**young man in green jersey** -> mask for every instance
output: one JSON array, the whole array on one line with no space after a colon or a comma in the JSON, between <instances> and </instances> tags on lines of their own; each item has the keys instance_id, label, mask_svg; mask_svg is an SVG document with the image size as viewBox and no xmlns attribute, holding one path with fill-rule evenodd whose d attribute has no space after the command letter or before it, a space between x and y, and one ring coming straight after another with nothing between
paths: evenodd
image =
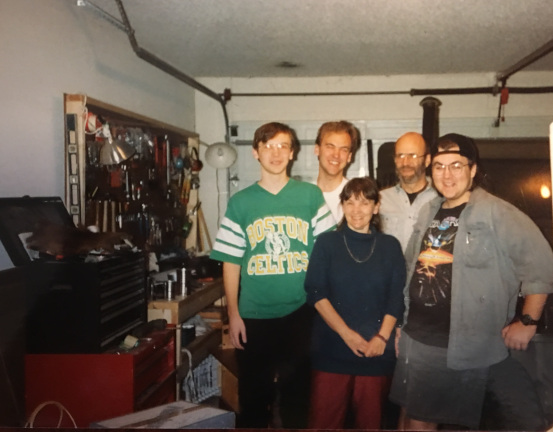
<instances>
[{"instance_id":1,"label":"young man in green jersey","mask_svg":"<svg viewBox=\"0 0 553 432\"><path fill-rule=\"evenodd\" d=\"M236 349L239 369L239 389L240 411L237 426L242 427L264 428L270 426L275 395L278 390L283 427L295 426L286 423L290 384L295 380L298 367L307 363L312 310L305 304L306 294L304 287L305 274L315 238L321 233L334 228L335 222L319 188L315 185L297 181L288 177L288 165L300 147L295 133L288 125L274 122L263 125L255 131L253 143L253 155L260 163L261 176L259 181L237 193L230 200L210 257L223 262L223 278L228 310L230 339Z\"/></svg>"}]
</instances>

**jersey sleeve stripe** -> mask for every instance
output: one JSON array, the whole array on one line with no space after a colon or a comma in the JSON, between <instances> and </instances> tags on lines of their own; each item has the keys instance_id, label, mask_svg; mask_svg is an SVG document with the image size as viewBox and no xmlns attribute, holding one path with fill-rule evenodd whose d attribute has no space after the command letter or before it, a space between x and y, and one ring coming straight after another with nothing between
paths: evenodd
<instances>
[{"instance_id":1,"label":"jersey sleeve stripe","mask_svg":"<svg viewBox=\"0 0 553 432\"><path fill-rule=\"evenodd\" d=\"M245 237L244 232L240 225L229 218L225 216L222 220L221 223L221 228L224 227L228 230L232 231L238 235Z\"/></svg>"},{"instance_id":2,"label":"jersey sleeve stripe","mask_svg":"<svg viewBox=\"0 0 553 432\"><path fill-rule=\"evenodd\" d=\"M325 203L319 210L316 215L312 220L313 234L315 238L322 233L331 230L335 228L336 222L328 206Z\"/></svg>"},{"instance_id":3,"label":"jersey sleeve stripe","mask_svg":"<svg viewBox=\"0 0 553 432\"><path fill-rule=\"evenodd\" d=\"M244 255L246 247L246 241L244 233L240 226L227 217L224 217L221 224L213 249L215 251L232 256L240 258Z\"/></svg>"},{"instance_id":4,"label":"jersey sleeve stripe","mask_svg":"<svg viewBox=\"0 0 553 432\"><path fill-rule=\"evenodd\" d=\"M239 235L233 231L231 231L225 226L221 225L221 227L219 231L216 239L216 243L219 242L223 242L230 245L234 245L239 248L246 248L246 241L243 235Z\"/></svg>"},{"instance_id":5,"label":"jersey sleeve stripe","mask_svg":"<svg viewBox=\"0 0 553 432\"><path fill-rule=\"evenodd\" d=\"M245 250L243 248L239 248L234 245L232 245L217 241L214 245L213 250L221 253L227 255L233 256L238 258L242 258L244 255Z\"/></svg>"}]
</instances>

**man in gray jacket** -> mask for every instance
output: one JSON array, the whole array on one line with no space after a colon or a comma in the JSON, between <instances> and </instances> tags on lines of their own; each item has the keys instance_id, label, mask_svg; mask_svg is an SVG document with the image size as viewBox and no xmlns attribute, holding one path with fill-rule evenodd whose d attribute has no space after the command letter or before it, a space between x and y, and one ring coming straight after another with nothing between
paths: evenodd
<instances>
[{"instance_id":1,"label":"man in gray jacket","mask_svg":"<svg viewBox=\"0 0 553 432\"><path fill-rule=\"evenodd\" d=\"M415 132L407 132L396 141L395 146L394 160L398 181L396 185L381 191L381 205L379 213L381 218L383 232L395 236L400 242L404 251L421 208L428 202L435 198L437 194L425 172L430 162L430 156L428 147L422 135Z\"/></svg>"},{"instance_id":2,"label":"man in gray jacket","mask_svg":"<svg viewBox=\"0 0 553 432\"><path fill-rule=\"evenodd\" d=\"M553 292L553 254L549 245L537 227L526 215L510 204L490 194L479 186L482 178L477 147L472 139L458 134L449 134L440 138L432 151L432 176L435 187L441 195L422 209L406 251L408 270L406 293L407 310L399 342L399 356L390 398L405 410L405 429L426 430L436 429L439 424L460 425L475 429L479 427L486 392L494 394L502 407L505 430L539 430L544 428L544 418L539 401L524 368L509 355L509 350L525 350L535 333L548 293ZM515 309L519 292L525 297L521 316L515 319ZM496 379L508 373L509 380Z\"/></svg>"}]
</instances>

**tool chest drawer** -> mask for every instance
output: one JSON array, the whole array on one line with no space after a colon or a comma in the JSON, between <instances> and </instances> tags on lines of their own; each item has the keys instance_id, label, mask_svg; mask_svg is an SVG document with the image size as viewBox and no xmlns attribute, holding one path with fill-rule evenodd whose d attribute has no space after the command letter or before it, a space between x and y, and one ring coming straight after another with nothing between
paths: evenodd
<instances>
[{"instance_id":1,"label":"tool chest drawer","mask_svg":"<svg viewBox=\"0 0 553 432\"><path fill-rule=\"evenodd\" d=\"M28 354L25 358L25 398L27 417L41 404L47 401L55 401L61 403L71 414L79 427L87 427L90 423L103 420L159 405L175 401L175 360L174 330L168 329L160 331L155 331L140 339L138 346L128 351L114 349L102 354ZM45 409L37 418L34 427L48 427L57 425L59 411Z\"/></svg>"},{"instance_id":2,"label":"tool chest drawer","mask_svg":"<svg viewBox=\"0 0 553 432\"><path fill-rule=\"evenodd\" d=\"M100 262L91 263L81 262L36 262L30 265L32 270L27 273L28 301L27 342L27 353L101 353L121 342L128 333L147 321L146 269L143 254L130 254L112 257Z\"/></svg>"}]
</instances>

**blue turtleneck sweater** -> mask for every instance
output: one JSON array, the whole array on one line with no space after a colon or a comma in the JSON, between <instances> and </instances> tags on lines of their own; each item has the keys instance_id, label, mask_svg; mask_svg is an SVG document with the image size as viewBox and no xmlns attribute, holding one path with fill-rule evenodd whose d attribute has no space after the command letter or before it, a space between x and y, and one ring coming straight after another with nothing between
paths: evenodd
<instances>
[{"instance_id":1,"label":"blue turtleneck sweater","mask_svg":"<svg viewBox=\"0 0 553 432\"><path fill-rule=\"evenodd\" d=\"M403 291L406 275L405 263L400 244L395 237L378 232L372 226L370 234L358 233L344 226L341 230L321 234L315 244L309 263L305 284L307 295L307 302L312 305L326 297L348 326L359 333L368 341L380 329L384 315L388 314L400 319L404 309ZM313 326L312 343L312 363L314 369L327 372L369 376L392 375L395 364L394 333L389 340L384 354L379 357L369 358L357 357L340 337L324 321L318 313ZM374 243L374 250L369 259L364 261L371 253Z\"/></svg>"}]
</instances>

